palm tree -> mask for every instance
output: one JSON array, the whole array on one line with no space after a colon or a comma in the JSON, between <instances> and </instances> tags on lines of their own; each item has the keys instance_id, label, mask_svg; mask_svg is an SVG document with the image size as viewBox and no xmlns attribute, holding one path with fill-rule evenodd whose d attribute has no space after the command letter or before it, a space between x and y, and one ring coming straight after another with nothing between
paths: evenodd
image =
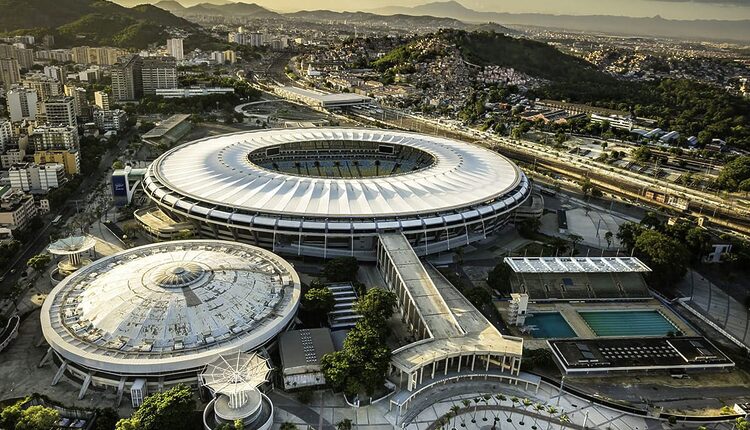
<instances>
[{"instance_id":1,"label":"palm tree","mask_svg":"<svg viewBox=\"0 0 750 430\"><path fill-rule=\"evenodd\" d=\"M467 399L463 399L461 403L463 404L465 409L468 409L471 403L471 401ZM462 416L461 422L461 426L464 427L465 427L465 420Z\"/></svg>"},{"instance_id":2,"label":"palm tree","mask_svg":"<svg viewBox=\"0 0 750 430\"><path fill-rule=\"evenodd\" d=\"M605 239L607 243L607 248L609 249L611 246L613 238L613 234L611 231L607 231L604 236Z\"/></svg>"},{"instance_id":3,"label":"palm tree","mask_svg":"<svg viewBox=\"0 0 750 430\"><path fill-rule=\"evenodd\" d=\"M484 394L483 397L483 401L485 404L485 412L483 417L483 421L487 422L487 411L489 408L488 409L490 399L492 399L492 395L488 394Z\"/></svg>"},{"instance_id":4,"label":"palm tree","mask_svg":"<svg viewBox=\"0 0 750 430\"><path fill-rule=\"evenodd\" d=\"M478 404L479 403L481 399L478 397L477 397L473 399L474 404L474 408L471 421L472 423L476 423L476 415Z\"/></svg>"},{"instance_id":5,"label":"palm tree","mask_svg":"<svg viewBox=\"0 0 750 430\"><path fill-rule=\"evenodd\" d=\"M534 405L534 407L535 411L539 414L545 410L545 406L540 403L538 403ZM538 427L538 418L536 415L534 418L535 423L532 429L536 430Z\"/></svg>"},{"instance_id":6,"label":"palm tree","mask_svg":"<svg viewBox=\"0 0 750 430\"><path fill-rule=\"evenodd\" d=\"M497 394L496 393L495 398L497 401L497 405L500 406L502 402L506 401L508 399L502 394ZM494 412L494 420L495 424L493 424L493 428L500 419L498 415L499 415L498 411L496 409Z\"/></svg>"},{"instance_id":7,"label":"palm tree","mask_svg":"<svg viewBox=\"0 0 750 430\"><path fill-rule=\"evenodd\" d=\"M455 430L455 419L457 416L460 409L460 407L456 405L453 405L450 410L453 418L452 429Z\"/></svg>"},{"instance_id":8,"label":"palm tree","mask_svg":"<svg viewBox=\"0 0 750 430\"><path fill-rule=\"evenodd\" d=\"M513 408L515 408L515 404L519 402L519 399L515 396L514 396L510 398ZM512 410L511 413L508 419L507 420L508 422L512 422Z\"/></svg>"},{"instance_id":9,"label":"palm tree","mask_svg":"<svg viewBox=\"0 0 750 430\"><path fill-rule=\"evenodd\" d=\"M547 412L549 413L550 417L550 421L548 421L548 430L551 426L551 420L554 414L555 414L558 412L556 407L551 405L548 405L547 408Z\"/></svg>"}]
</instances>

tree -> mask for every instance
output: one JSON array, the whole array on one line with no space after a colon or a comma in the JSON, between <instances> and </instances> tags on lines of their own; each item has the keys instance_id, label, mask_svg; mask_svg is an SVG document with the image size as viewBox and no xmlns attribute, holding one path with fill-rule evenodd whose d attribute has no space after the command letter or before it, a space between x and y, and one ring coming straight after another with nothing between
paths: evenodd
<instances>
[{"instance_id":1,"label":"tree","mask_svg":"<svg viewBox=\"0 0 750 430\"><path fill-rule=\"evenodd\" d=\"M325 263L322 273L330 282L347 282L356 280L356 276L358 271L359 266L355 257L336 257Z\"/></svg>"},{"instance_id":2,"label":"tree","mask_svg":"<svg viewBox=\"0 0 750 430\"><path fill-rule=\"evenodd\" d=\"M304 296L303 305L306 310L321 315L327 315L333 308L335 304L335 300L332 291L325 287L320 287L318 288L312 288L307 291Z\"/></svg>"},{"instance_id":3,"label":"tree","mask_svg":"<svg viewBox=\"0 0 750 430\"><path fill-rule=\"evenodd\" d=\"M106 407L108 408L98 409L96 411L96 420L94 430L113 430L115 427L119 419L120 419L117 411L112 408Z\"/></svg>"},{"instance_id":4,"label":"tree","mask_svg":"<svg viewBox=\"0 0 750 430\"><path fill-rule=\"evenodd\" d=\"M146 398L140 408L136 410L130 418L118 421L116 430L184 430L186 417L191 416L195 408L195 402L191 388L181 384L168 390L152 394Z\"/></svg>"},{"instance_id":5,"label":"tree","mask_svg":"<svg viewBox=\"0 0 750 430\"><path fill-rule=\"evenodd\" d=\"M392 315L397 304L397 297L393 292L380 288L372 288L366 293L364 297L359 298L356 303L354 308L356 312L363 316L364 319L371 323L384 324Z\"/></svg>"},{"instance_id":6,"label":"tree","mask_svg":"<svg viewBox=\"0 0 750 430\"><path fill-rule=\"evenodd\" d=\"M523 237L528 238L532 238L538 231L541 226L541 220L535 217L531 217L525 219L518 224L518 228L519 232Z\"/></svg>"},{"instance_id":7,"label":"tree","mask_svg":"<svg viewBox=\"0 0 750 430\"><path fill-rule=\"evenodd\" d=\"M511 292L511 277L513 273L512 269L504 261L500 261L488 274L487 282L490 287L501 294L506 295Z\"/></svg>"},{"instance_id":8,"label":"tree","mask_svg":"<svg viewBox=\"0 0 750 430\"><path fill-rule=\"evenodd\" d=\"M485 304L491 303L492 298L489 292L485 289L481 287L473 287L463 292L464 295L475 307L479 309L483 308Z\"/></svg>"},{"instance_id":9,"label":"tree","mask_svg":"<svg viewBox=\"0 0 750 430\"><path fill-rule=\"evenodd\" d=\"M571 251L575 251L576 247L577 247L578 243L582 242L584 238L581 236L576 234L570 233L572 234L568 234L568 239L570 240L571 244Z\"/></svg>"},{"instance_id":10,"label":"tree","mask_svg":"<svg viewBox=\"0 0 750 430\"><path fill-rule=\"evenodd\" d=\"M580 183L581 189L584 195L588 195L592 192L593 188L593 185L588 177L585 180Z\"/></svg>"},{"instance_id":11,"label":"tree","mask_svg":"<svg viewBox=\"0 0 750 430\"><path fill-rule=\"evenodd\" d=\"M47 254L39 254L30 258L27 262L27 266L30 267L38 272L42 272L51 261L51 256Z\"/></svg>"},{"instance_id":12,"label":"tree","mask_svg":"<svg viewBox=\"0 0 750 430\"><path fill-rule=\"evenodd\" d=\"M341 421L339 421L336 425L336 430L352 430L353 426L352 425L352 421L348 418Z\"/></svg>"},{"instance_id":13,"label":"tree","mask_svg":"<svg viewBox=\"0 0 750 430\"><path fill-rule=\"evenodd\" d=\"M662 229L663 225L662 221L656 213L652 211L648 211L645 215L640 222L640 224L646 227L652 229L656 229L658 230Z\"/></svg>"},{"instance_id":14,"label":"tree","mask_svg":"<svg viewBox=\"0 0 750 430\"><path fill-rule=\"evenodd\" d=\"M716 184L720 189L735 191L746 181L750 179L750 156L740 156L726 163L717 177ZM745 186L750 186L746 183ZM741 191L748 191L746 189Z\"/></svg>"},{"instance_id":15,"label":"tree","mask_svg":"<svg viewBox=\"0 0 750 430\"><path fill-rule=\"evenodd\" d=\"M659 232L654 230L644 230L637 238L635 244L635 253L653 270L646 276L652 287L659 289L673 285L685 275L687 269L688 257L688 253L685 247L682 243Z\"/></svg>"},{"instance_id":16,"label":"tree","mask_svg":"<svg viewBox=\"0 0 750 430\"><path fill-rule=\"evenodd\" d=\"M113 162L112 167L113 170L124 169L125 167L124 163L122 161L118 160L117 160Z\"/></svg>"},{"instance_id":17,"label":"tree","mask_svg":"<svg viewBox=\"0 0 750 430\"><path fill-rule=\"evenodd\" d=\"M604 235L605 241L607 242L607 246L608 250L611 246L613 241L613 234L611 231L607 231Z\"/></svg>"},{"instance_id":18,"label":"tree","mask_svg":"<svg viewBox=\"0 0 750 430\"><path fill-rule=\"evenodd\" d=\"M34 405L23 410L15 426L15 430L49 430L60 420L60 413L55 409L39 405Z\"/></svg>"},{"instance_id":19,"label":"tree","mask_svg":"<svg viewBox=\"0 0 750 430\"><path fill-rule=\"evenodd\" d=\"M388 334L386 322L391 317L397 302L396 296L391 292L374 287L358 300L355 309L362 317L348 334L342 350L324 355L322 359L322 369L327 381L335 391L340 391L352 395L363 392L370 396L384 384L391 357L391 350L385 342Z\"/></svg>"},{"instance_id":20,"label":"tree","mask_svg":"<svg viewBox=\"0 0 750 430\"><path fill-rule=\"evenodd\" d=\"M630 152L630 155L633 160L637 162L641 162L641 163L649 161L653 155L651 150L645 146L641 146Z\"/></svg>"},{"instance_id":21,"label":"tree","mask_svg":"<svg viewBox=\"0 0 750 430\"><path fill-rule=\"evenodd\" d=\"M630 252L634 247L637 239L640 235L645 229L642 225L632 222L627 222L620 225L618 229L618 233L615 235L618 239L625 247Z\"/></svg>"},{"instance_id":22,"label":"tree","mask_svg":"<svg viewBox=\"0 0 750 430\"><path fill-rule=\"evenodd\" d=\"M294 424L289 422L285 422L281 424L280 429L281 430L296 430L298 427Z\"/></svg>"}]
</instances>

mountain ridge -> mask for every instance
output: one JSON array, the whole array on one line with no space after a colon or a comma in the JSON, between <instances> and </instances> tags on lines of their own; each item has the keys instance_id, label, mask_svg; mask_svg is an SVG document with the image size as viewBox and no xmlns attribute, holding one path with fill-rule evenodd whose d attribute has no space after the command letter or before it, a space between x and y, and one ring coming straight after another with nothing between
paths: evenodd
<instances>
[{"instance_id":1,"label":"mountain ridge","mask_svg":"<svg viewBox=\"0 0 750 430\"><path fill-rule=\"evenodd\" d=\"M468 8L454 0L427 3L413 7L403 6L391 6L370 10L369 12L379 14L400 14L446 16L468 22L496 22L502 25L523 25L601 33L649 37L663 37L674 38L728 40L749 42L750 38L750 20L676 20L666 19L659 16L644 18L607 15L557 15L537 13L515 13L479 11Z\"/></svg>"}]
</instances>

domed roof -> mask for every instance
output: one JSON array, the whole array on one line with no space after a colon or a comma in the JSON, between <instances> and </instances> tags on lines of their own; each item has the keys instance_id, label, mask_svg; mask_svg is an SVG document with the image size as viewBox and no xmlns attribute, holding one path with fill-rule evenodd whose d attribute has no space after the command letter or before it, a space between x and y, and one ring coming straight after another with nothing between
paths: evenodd
<instances>
[{"instance_id":1,"label":"domed roof","mask_svg":"<svg viewBox=\"0 0 750 430\"><path fill-rule=\"evenodd\" d=\"M44 334L51 346L71 360L86 360L91 367L106 369L116 365L160 364L172 368L203 366L221 353L252 350L272 338L293 318L299 303L300 283L296 272L286 261L266 250L233 242L191 240L156 244L127 250L97 261L65 279L54 289L45 302L42 312Z\"/></svg>"}]
</instances>

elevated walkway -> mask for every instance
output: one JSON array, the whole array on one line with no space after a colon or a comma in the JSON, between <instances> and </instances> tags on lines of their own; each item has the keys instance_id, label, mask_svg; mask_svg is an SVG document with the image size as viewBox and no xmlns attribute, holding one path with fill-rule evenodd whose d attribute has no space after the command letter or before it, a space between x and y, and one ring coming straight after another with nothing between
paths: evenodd
<instances>
[{"instance_id":1,"label":"elevated walkway","mask_svg":"<svg viewBox=\"0 0 750 430\"><path fill-rule=\"evenodd\" d=\"M407 391L413 391L426 381L433 380L438 375L447 376L449 372L487 372L491 369L511 375L519 374L524 339L503 335L448 281L433 267L424 265L401 232L380 234L377 253L377 266L387 286L397 295L400 308L406 322L419 340L392 351L391 373L401 388L405 377Z\"/></svg>"}]
</instances>

